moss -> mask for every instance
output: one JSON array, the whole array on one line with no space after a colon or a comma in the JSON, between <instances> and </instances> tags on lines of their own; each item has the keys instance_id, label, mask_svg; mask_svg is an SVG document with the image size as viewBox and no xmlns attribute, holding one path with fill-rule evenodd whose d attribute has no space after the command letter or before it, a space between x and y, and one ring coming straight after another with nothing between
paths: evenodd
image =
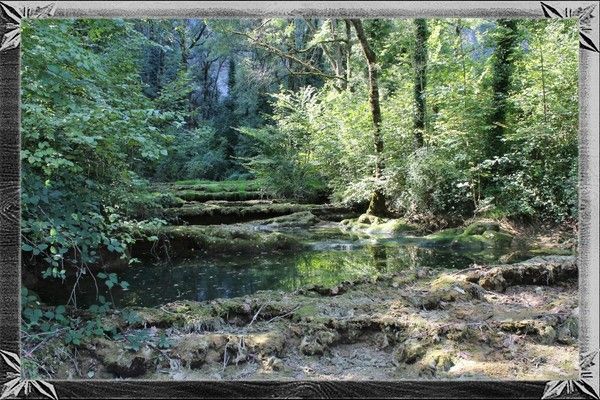
<instances>
[{"instance_id":1,"label":"moss","mask_svg":"<svg viewBox=\"0 0 600 400\"><path fill-rule=\"evenodd\" d=\"M139 239L132 248L132 256L139 258L146 257L151 254L166 255L172 258L179 258L199 255L203 253L218 254L224 253L229 254L242 253L253 254L271 251L285 251L298 250L304 246L299 240L288 235L280 233L271 233L253 232L246 228L231 228L227 229L216 226L164 226L143 229ZM145 238L151 236L158 236L158 242L148 242Z\"/></svg>"},{"instance_id":2,"label":"moss","mask_svg":"<svg viewBox=\"0 0 600 400\"><path fill-rule=\"evenodd\" d=\"M497 222L489 221L477 221L465 227L464 234L467 235L481 235L487 231L496 231L496 232L500 230L500 226Z\"/></svg>"},{"instance_id":3,"label":"moss","mask_svg":"<svg viewBox=\"0 0 600 400\"><path fill-rule=\"evenodd\" d=\"M287 203L255 204L249 203L244 205L226 206L218 204L202 204L173 209L167 209L164 215L175 223L185 223L196 225L226 224L251 221L261 219L265 219L292 214L304 211L309 211L312 207L309 205L303 205Z\"/></svg>"},{"instance_id":4,"label":"moss","mask_svg":"<svg viewBox=\"0 0 600 400\"><path fill-rule=\"evenodd\" d=\"M572 255L575 253L574 250L557 247L542 247L540 248L535 248L529 249L529 253L530 253L537 256L542 255Z\"/></svg>"},{"instance_id":5,"label":"moss","mask_svg":"<svg viewBox=\"0 0 600 400\"><path fill-rule=\"evenodd\" d=\"M141 376L145 374L154 364L153 359L156 355L153 350L145 346L136 352L125 349L121 343L100 338L96 340L93 345L95 349L95 353L106 367L107 371L112 373L119 377L130 378Z\"/></svg>"},{"instance_id":6,"label":"moss","mask_svg":"<svg viewBox=\"0 0 600 400\"><path fill-rule=\"evenodd\" d=\"M231 180L219 181L197 180L183 180L181 181L176 181L169 186L176 190L182 190L190 189L198 191L211 192L226 192L231 191L235 192L252 191L259 190L261 186L260 182L256 180Z\"/></svg>"},{"instance_id":7,"label":"moss","mask_svg":"<svg viewBox=\"0 0 600 400\"><path fill-rule=\"evenodd\" d=\"M467 281L461 276L449 275L442 275L427 284L423 295L417 296L410 299L413 305L425 307L427 309L436 309L440 307L442 303L458 301L466 301L476 299L483 299L483 294L481 288L477 285Z\"/></svg>"},{"instance_id":8,"label":"moss","mask_svg":"<svg viewBox=\"0 0 600 400\"><path fill-rule=\"evenodd\" d=\"M426 351L426 347L424 343L416 339L409 339L399 344L394 351L394 358L396 365L405 364L411 364L415 362L425 355Z\"/></svg>"},{"instance_id":9,"label":"moss","mask_svg":"<svg viewBox=\"0 0 600 400\"><path fill-rule=\"evenodd\" d=\"M267 225L272 228L295 227L307 227L318 224L321 220L310 211L302 211L286 215L281 216L259 221L260 225Z\"/></svg>"},{"instance_id":10,"label":"moss","mask_svg":"<svg viewBox=\"0 0 600 400\"><path fill-rule=\"evenodd\" d=\"M231 201L241 201L261 199L265 197L265 194L261 192L204 192L192 190L174 191L176 196L186 201L195 201L202 202L218 200Z\"/></svg>"},{"instance_id":11,"label":"moss","mask_svg":"<svg viewBox=\"0 0 600 400\"><path fill-rule=\"evenodd\" d=\"M294 311L293 315L293 319L297 321L305 320L307 319L312 320L318 313L318 308L313 304L304 304L296 310Z\"/></svg>"},{"instance_id":12,"label":"moss","mask_svg":"<svg viewBox=\"0 0 600 400\"><path fill-rule=\"evenodd\" d=\"M167 311L157 308L145 308L134 307L130 308L138 316L140 320L129 325L134 328L145 327L152 327L165 328L170 327L179 322L181 322L181 318L177 315Z\"/></svg>"},{"instance_id":13,"label":"moss","mask_svg":"<svg viewBox=\"0 0 600 400\"><path fill-rule=\"evenodd\" d=\"M423 357L421 361L421 369L431 368L435 371L446 371L450 369L454 364L454 360L456 357L456 353L451 349L437 346L427 351L427 352Z\"/></svg>"},{"instance_id":14,"label":"moss","mask_svg":"<svg viewBox=\"0 0 600 400\"><path fill-rule=\"evenodd\" d=\"M575 257L563 256L554 256L554 259L550 258L537 257L518 264L513 264L470 273L466 280L472 282L476 282L484 288L497 291L503 291L510 286L523 285L550 285L555 283L577 278L577 266Z\"/></svg>"},{"instance_id":15,"label":"moss","mask_svg":"<svg viewBox=\"0 0 600 400\"><path fill-rule=\"evenodd\" d=\"M422 238L422 245L429 246L442 246L451 244L453 240L454 240L463 233L463 228L449 228L427 235Z\"/></svg>"},{"instance_id":16,"label":"moss","mask_svg":"<svg viewBox=\"0 0 600 400\"><path fill-rule=\"evenodd\" d=\"M510 234L501 230L498 224L493 222L480 221L470 225L466 228L452 228L443 230L423 237L422 245L427 246L448 246L457 249L482 250L486 248L503 248L510 247L512 242L513 236Z\"/></svg>"},{"instance_id":17,"label":"moss","mask_svg":"<svg viewBox=\"0 0 600 400\"><path fill-rule=\"evenodd\" d=\"M345 219L340 222L341 226L345 229L357 232L362 232L368 234L397 234L407 232L414 232L420 230L419 226L409 223L403 219L398 219L382 218L368 214L364 214L356 219Z\"/></svg>"}]
</instances>

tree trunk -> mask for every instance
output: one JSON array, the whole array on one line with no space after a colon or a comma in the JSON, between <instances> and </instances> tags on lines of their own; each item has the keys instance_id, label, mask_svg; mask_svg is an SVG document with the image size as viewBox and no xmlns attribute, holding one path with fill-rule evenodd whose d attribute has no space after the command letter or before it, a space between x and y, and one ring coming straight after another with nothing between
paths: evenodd
<instances>
[{"instance_id":1,"label":"tree trunk","mask_svg":"<svg viewBox=\"0 0 600 400\"><path fill-rule=\"evenodd\" d=\"M544 51L542 45L540 45L540 56L541 68L542 88L543 108L544 122L547 122L547 113L548 109L546 99L546 89L545 80L544 59L543 55Z\"/></svg>"},{"instance_id":2,"label":"tree trunk","mask_svg":"<svg viewBox=\"0 0 600 400\"><path fill-rule=\"evenodd\" d=\"M369 45L361 20L355 19L350 19L353 25L362 48L368 65L369 85L369 100L373 125L373 130L374 144L376 160L375 164L374 175L376 182L376 187L371 197L367 213L377 216L386 216L387 210L383 190L380 186L380 182L382 178L384 166L383 154L384 146L381 130L382 119L379 99L377 58L375 53Z\"/></svg>"},{"instance_id":3,"label":"tree trunk","mask_svg":"<svg viewBox=\"0 0 600 400\"><path fill-rule=\"evenodd\" d=\"M425 19L415 19L414 22L416 30L415 40L414 63L414 99L416 107L416 111L414 115L414 148L417 149L423 146L424 142L423 138L425 130L426 104L425 93L426 86L427 50L427 39L428 35L426 21Z\"/></svg>"},{"instance_id":4,"label":"tree trunk","mask_svg":"<svg viewBox=\"0 0 600 400\"><path fill-rule=\"evenodd\" d=\"M351 31L351 25L349 21L345 20L346 40L346 52L345 50L346 59L345 66L347 83L346 81L347 88L350 88L351 68L351 61L352 45L351 38L352 40Z\"/></svg>"},{"instance_id":5,"label":"tree trunk","mask_svg":"<svg viewBox=\"0 0 600 400\"><path fill-rule=\"evenodd\" d=\"M490 131L486 145L485 154L488 159L492 159L495 156L501 157L504 153L504 147L503 140L506 123L507 111L508 105L507 100L509 93L511 76L513 67L512 56L517 38L517 29L515 20L504 20L498 20L498 37L495 50L494 49L492 90L493 90L492 111L489 118Z\"/></svg>"}]
</instances>

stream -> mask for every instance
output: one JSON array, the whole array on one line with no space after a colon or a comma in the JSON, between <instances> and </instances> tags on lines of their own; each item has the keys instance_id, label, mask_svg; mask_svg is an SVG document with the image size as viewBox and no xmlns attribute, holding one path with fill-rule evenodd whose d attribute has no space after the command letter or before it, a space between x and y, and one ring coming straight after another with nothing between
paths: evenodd
<instances>
[{"instance_id":1,"label":"stream","mask_svg":"<svg viewBox=\"0 0 600 400\"><path fill-rule=\"evenodd\" d=\"M349 240L345 237L330 238L312 242L308 249L291 253L270 253L255 255L202 256L196 259L172 263L144 263L118 272L119 279L127 281L130 285L128 291L117 288L110 290L99 281L99 294L103 295L117 307L134 306L152 307L178 300L191 300L200 301L249 295L261 290L274 290L291 291L312 284L330 286L365 275L372 276L418 267L463 269L475 263L493 263L502 255L490 249L482 252L457 251L446 248L425 248L398 238L388 238ZM82 279L77 296L77 305L83 307L97 303L97 291L92 279ZM49 284L36 289L41 298L51 304L64 304L68 299L69 290L57 290L56 284ZM72 282L65 281L61 284L71 288Z\"/></svg>"}]
</instances>

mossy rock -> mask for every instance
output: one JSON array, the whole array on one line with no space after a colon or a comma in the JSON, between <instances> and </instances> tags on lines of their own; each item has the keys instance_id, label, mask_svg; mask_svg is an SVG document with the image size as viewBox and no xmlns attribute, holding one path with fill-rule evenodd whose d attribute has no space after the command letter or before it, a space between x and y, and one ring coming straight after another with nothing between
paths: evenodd
<instances>
[{"instance_id":1,"label":"mossy rock","mask_svg":"<svg viewBox=\"0 0 600 400\"><path fill-rule=\"evenodd\" d=\"M428 351L421 361L423 368L428 367L436 371L446 371L450 369L455 364L454 360L456 356L453 350L445 348L435 348Z\"/></svg>"},{"instance_id":2,"label":"mossy rock","mask_svg":"<svg viewBox=\"0 0 600 400\"><path fill-rule=\"evenodd\" d=\"M556 255L562 255L567 256L572 255L575 253L573 250L564 248L556 247L542 247L538 248L533 248L528 251L533 256Z\"/></svg>"},{"instance_id":3,"label":"mossy rock","mask_svg":"<svg viewBox=\"0 0 600 400\"><path fill-rule=\"evenodd\" d=\"M550 285L570 279L576 279L578 272L576 258L571 256L555 256L547 258L538 257L516 264L504 265L477 272L471 273L465 278L470 282L476 282L485 289L497 291L501 292L510 286L523 285Z\"/></svg>"},{"instance_id":4,"label":"mossy rock","mask_svg":"<svg viewBox=\"0 0 600 400\"><path fill-rule=\"evenodd\" d=\"M483 232L490 231L496 231L496 232L500 231L500 227L499 223L492 221L477 221L465 227L464 234L467 235L481 235L485 233Z\"/></svg>"},{"instance_id":5,"label":"mossy rock","mask_svg":"<svg viewBox=\"0 0 600 400\"><path fill-rule=\"evenodd\" d=\"M315 207L311 205L287 203L276 203L262 204L248 203L240 205L218 204L195 204L179 208L166 209L165 216L174 224L206 225L223 224L229 224L252 221L284 216L305 211L309 211Z\"/></svg>"},{"instance_id":6,"label":"mossy rock","mask_svg":"<svg viewBox=\"0 0 600 400\"><path fill-rule=\"evenodd\" d=\"M408 223L405 219L391 219L384 222L381 222L368 228L367 231L369 233L381 233L396 234L406 232L413 232L419 230L419 227L413 224Z\"/></svg>"},{"instance_id":7,"label":"mossy rock","mask_svg":"<svg viewBox=\"0 0 600 400\"><path fill-rule=\"evenodd\" d=\"M132 328L153 327L162 328L167 328L179 323L183 320L178 315L156 308L143 308L133 307L128 309L135 313L139 320L128 325Z\"/></svg>"},{"instance_id":8,"label":"mossy rock","mask_svg":"<svg viewBox=\"0 0 600 400\"><path fill-rule=\"evenodd\" d=\"M320 355L324 354L327 349L334 343L339 339L339 335L335 332L327 330L322 330L306 336L304 336L300 344L299 349L302 354L309 355Z\"/></svg>"},{"instance_id":9,"label":"mossy rock","mask_svg":"<svg viewBox=\"0 0 600 400\"><path fill-rule=\"evenodd\" d=\"M420 229L417 225L412 224L403 219L393 219L377 217L369 214L364 214L356 219L348 219L342 220L340 224L345 228L354 231L363 232L367 234L396 234L408 232L414 232Z\"/></svg>"},{"instance_id":10,"label":"mossy rock","mask_svg":"<svg viewBox=\"0 0 600 400\"><path fill-rule=\"evenodd\" d=\"M427 247L434 246L445 246L449 245L458 237L465 231L461 228L448 228L428 235L421 238L420 244Z\"/></svg>"},{"instance_id":11,"label":"mossy rock","mask_svg":"<svg viewBox=\"0 0 600 400\"><path fill-rule=\"evenodd\" d=\"M175 191L174 195L186 201L196 201L201 202L217 200L236 201L255 200L265 198L267 196L262 192L204 192L192 190Z\"/></svg>"},{"instance_id":12,"label":"mossy rock","mask_svg":"<svg viewBox=\"0 0 600 400\"><path fill-rule=\"evenodd\" d=\"M532 257L532 253L528 252L530 251L525 251L519 250L502 255L498 260L501 263L506 264L510 264L523 261Z\"/></svg>"},{"instance_id":13,"label":"mossy rock","mask_svg":"<svg viewBox=\"0 0 600 400\"><path fill-rule=\"evenodd\" d=\"M186 335L179 338L177 342L170 351L172 357L179 358L182 362L183 366L193 369L201 368L205 362L209 349L210 343L206 335L201 335L194 333Z\"/></svg>"},{"instance_id":14,"label":"mossy rock","mask_svg":"<svg viewBox=\"0 0 600 400\"><path fill-rule=\"evenodd\" d=\"M467 301L475 299L483 300L483 291L479 285L467 281L463 279L450 275L442 275L428 284L427 289L424 295L415 297L409 299L413 305L424 307L427 309L438 309L443 302Z\"/></svg>"},{"instance_id":15,"label":"mossy rock","mask_svg":"<svg viewBox=\"0 0 600 400\"><path fill-rule=\"evenodd\" d=\"M145 346L137 351L132 351L124 348L123 344L118 342L100 338L95 340L93 344L96 354L108 371L119 377L126 378L132 378L144 375L154 364L153 360L156 355L152 349Z\"/></svg>"},{"instance_id":16,"label":"mossy rock","mask_svg":"<svg viewBox=\"0 0 600 400\"><path fill-rule=\"evenodd\" d=\"M298 227L307 227L315 225L322 221L310 211L302 211L290 214L259 221L256 221L261 225L266 225L271 228Z\"/></svg>"},{"instance_id":17,"label":"mossy rock","mask_svg":"<svg viewBox=\"0 0 600 400\"><path fill-rule=\"evenodd\" d=\"M413 364L418 360L425 355L426 351L426 346L420 341L416 339L409 339L397 345L396 349L394 351L394 361L396 365L407 364Z\"/></svg>"},{"instance_id":18,"label":"mossy rock","mask_svg":"<svg viewBox=\"0 0 600 400\"><path fill-rule=\"evenodd\" d=\"M259 333L247 335L243 337L245 345L251 353L259 355L263 357L266 356L277 356L282 354L286 344L286 339L283 333L276 331L268 331L270 332Z\"/></svg>"},{"instance_id":19,"label":"mossy rock","mask_svg":"<svg viewBox=\"0 0 600 400\"><path fill-rule=\"evenodd\" d=\"M160 256L167 255L172 258L178 258L202 255L207 252L211 254L219 254L223 253L230 254L240 253L253 254L276 251L289 251L301 249L305 246L300 240L292 236L276 232L270 233L254 232L247 228L226 228L214 226L164 226L156 228L146 229L141 232L141 239L134 244L132 251L132 257L143 258L156 253ZM144 238L155 235L158 239L158 243L148 241Z\"/></svg>"},{"instance_id":20,"label":"mossy rock","mask_svg":"<svg viewBox=\"0 0 600 400\"><path fill-rule=\"evenodd\" d=\"M496 225L489 223L479 223L470 225L467 229L457 228L446 229L426 236L421 239L420 245L428 247L432 247L439 246L444 247L448 246L457 249L480 250L487 248L503 248L510 247L512 242L513 236L506 232L500 230L496 230ZM475 233L480 231L485 227L491 227L491 229L485 230L481 234ZM468 231L469 227L473 227Z\"/></svg>"}]
</instances>

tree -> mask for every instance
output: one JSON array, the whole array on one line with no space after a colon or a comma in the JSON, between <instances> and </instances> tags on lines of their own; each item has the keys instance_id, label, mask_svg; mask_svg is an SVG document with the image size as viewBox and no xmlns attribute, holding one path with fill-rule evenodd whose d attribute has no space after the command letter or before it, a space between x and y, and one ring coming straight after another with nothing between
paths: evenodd
<instances>
[{"instance_id":1,"label":"tree","mask_svg":"<svg viewBox=\"0 0 600 400\"><path fill-rule=\"evenodd\" d=\"M384 144L381 129L382 122L381 109L379 100L378 73L379 68L377 62L377 56L370 46L363 27L361 20L355 19L350 19L354 27L360 44L367 62L369 78L369 101L373 126L373 136L376 161L375 162L374 177L376 181L376 186L371 196L367 213L377 216L383 216L387 214L387 210L384 192L379 182L383 176L384 162L383 158Z\"/></svg>"},{"instance_id":2,"label":"tree","mask_svg":"<svg viewBox=\"0 0 600 400\"><path fill-rule=\"evenodd\" d=\"M415 103L414 124L414 148L416 149L423 146L423 137L425 129L426 107L426 102L425 93L427 81L427 40L428 36L427 27L427 23L425 19L415 19L414 24L416 29L415 36L414 63L414 99Z\"/></svg>"},{"instance_id":3,"label":"tree","mask_svg":"<svg viewBox=\"0 0 600 400\"><path fill-rule=\"evenodd\" d=\"M499 19L496 34L496 46L494 50L492 70L493 70L492 85L492 105L489 120L490 129L485 146L485 155L489 160L495 156L500 156L504 153L505 147L503 143L508 111L508 101L512 70L513 72L513 58L514 49L517 39L517 28L516 21L512 19Z\"/></svg>"}]
</instances>

